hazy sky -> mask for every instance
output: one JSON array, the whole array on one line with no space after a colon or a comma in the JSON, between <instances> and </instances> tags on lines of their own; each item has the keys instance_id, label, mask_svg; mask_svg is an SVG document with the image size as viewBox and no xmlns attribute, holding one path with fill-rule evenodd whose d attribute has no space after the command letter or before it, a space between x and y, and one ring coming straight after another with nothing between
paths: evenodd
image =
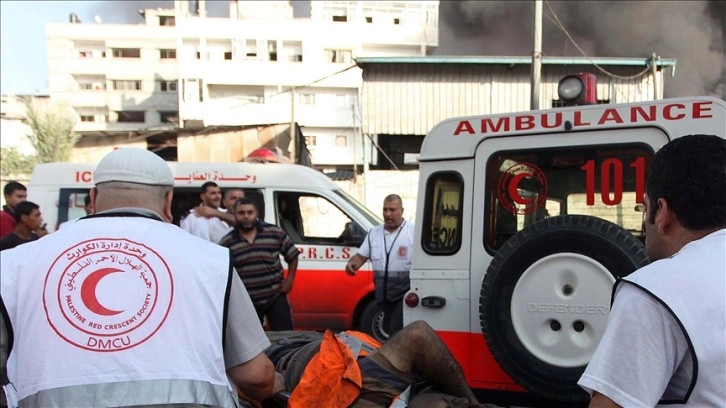
<instances>
[{"instance_id":1,"label":"hazy sky","mask_svg":"<svg viewBox=\"0 0 726 408\"><path fill-rule=\"evenodd\" d=\"M554 23L554 11L589 56L649 58L653 52L662 57L678 59L676 78L666 77L666 96L684 96L705 94L726 97L726 0L689 1L550 1L545 2L543 29L543 53L552 56L582 56ZM143 23L138 9L174 6L172 0L40 1L0 0L0 56L1 94L48 93L45 29L45 23L67 23L71 12L75 12L83 23L93 23L95 14L101 16L104 23ZM440 1L438 55L531 55L532 0L520 1ZM228 15L228 0L207 1L208 16L219 17ZM309 1L297 0L292 2L295 16L302 17L310 14Z\"/></svg>"},{"instance_id":2,"label":"hazy sky","mask_svg":"<svg viewBox=\"0 0 726 408\"><path fill-rule=\"evenodd\" d=\"M24 1L2 0L0 4L0 85L2 94L13 93L17 94L40 93L44 94L48 92L47 81L47 67L45 31L45 23L59 23L68 22L70 12L75 11L83 21L92 21L93 15L88 14L96 2L82 1Z\"/></svg>"},{"instance_id":3,"label":"hazy sky","mask_svg":"<svg viewBox=\"0 0 726 408\"><path fill-rule=\"evenodd\" d=\"M100 16L104 23L127 23L140 24L144 21L137 11L143 8L155 8L160 7L173 8L173 0L150 0L60 1L38 1L0 0L0 76L0 93L29 94L48 94L47 75L47 54L45 28L46 23L68 23L70 14L74 11L83 23L93 23L96 15ZM207 0L208 16L213 17L227 17L229 0ZM308 1L293 1L293 9L296 16L310 15Z\"/></svg>"}]
</instances>

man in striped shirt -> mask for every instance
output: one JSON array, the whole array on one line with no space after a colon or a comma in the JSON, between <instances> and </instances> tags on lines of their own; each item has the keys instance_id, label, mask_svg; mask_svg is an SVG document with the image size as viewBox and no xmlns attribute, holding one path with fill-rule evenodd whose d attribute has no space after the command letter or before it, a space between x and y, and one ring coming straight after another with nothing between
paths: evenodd
<instances>
[{"instance_id":1,"label":"man in striped shirt","mask_svg":"<svg viewBox=\"0 0 726 408\"><path fill-rule=\"evenodd\" d=\"M234 265L251 298L261 323L267 318L271 331L292 330L292 317L287 295L291 291L298 263L299 251L281 228L258 220L258 210L249 198L243 197L236 201L233 209L236 225L218 244L230 248ZM280 256L284 257L288 265L288 276L285 278Z\"/></svg>"}]
</instances>

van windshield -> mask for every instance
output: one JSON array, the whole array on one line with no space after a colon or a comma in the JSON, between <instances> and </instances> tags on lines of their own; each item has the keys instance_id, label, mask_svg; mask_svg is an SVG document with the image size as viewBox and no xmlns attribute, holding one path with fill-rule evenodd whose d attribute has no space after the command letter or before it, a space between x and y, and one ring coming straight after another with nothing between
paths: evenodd
<instances>
[{"instance_id":1,"label":"van windshield","mask_svg":"<svg viewBox=\"0 0 726 408\"><path fill-rule=\"evenodd\" d=\"M382 219L375 214L369 209L355 199L347 193L341 189L335 189L334 192L353 207L357 209L373 226L378 225L382 223Z\"/></svg>"}]
</instances>

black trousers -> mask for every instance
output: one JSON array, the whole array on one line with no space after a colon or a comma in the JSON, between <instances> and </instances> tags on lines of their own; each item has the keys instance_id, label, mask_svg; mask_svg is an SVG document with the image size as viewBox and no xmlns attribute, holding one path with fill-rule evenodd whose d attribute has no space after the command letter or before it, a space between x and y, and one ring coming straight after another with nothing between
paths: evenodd
<instances>
[{"instance_id":1,"label":"black trousers","mask_svg":"<svg viewBox=\"0 0 726 408\"><path fill-rule=\"evenodd\" d=\"M262 325L264 322L264 318L266 315L268 321L269 327L271 331L293 330L293 326L291 310L286 294L280 293L271 302L261 306L255 306L256 311Z\"/></svg>"},{"instance_id":2,"label":"black trousers","mask_svg":"<svg viewBox=\"0 0 726 408\"><path fill-rule=\"evenodd\" d=\"M403 298L395 301L384 300L381 304L384 312L383 325L383 329L391 336L392 336L403 328Z\"/></svg>"}]
</instances>

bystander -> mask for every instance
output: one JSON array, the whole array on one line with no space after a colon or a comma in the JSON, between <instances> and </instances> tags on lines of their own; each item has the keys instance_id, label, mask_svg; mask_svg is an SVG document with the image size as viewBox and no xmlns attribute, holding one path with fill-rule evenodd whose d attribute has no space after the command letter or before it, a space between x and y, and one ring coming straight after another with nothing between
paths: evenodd
<instances>
[{"instance_id":1,"label":"bystander","mask_svg":"<svg viewBox=\"0 0 726 408\"><path fill-rule=\"evenodd\" d=\"M237 225L220 241L220 245L230 248L234 265L251 297L261 323L266 316L271 330L292 330L293 326L291 309L288 300L287 295L292 289L298 263L299 251L281 228L258 220L258 212L252 201L244 196L236 202L233 210ZM284 277L284 270L281 263L281 255L288 264L288 276Z\"/></svg>"},{"instance_id":2,"label":"bystander","mask_svg":"<svg viewBox=\"0 0 726 408\"><path fill-rule=\"evenodd\" d=\"M225 221L217 217L207 217L197 213L196 209L192 209L180 222L180 227L193 235L214 243L218 243L221 238L229 231L230 227ZM217 184L213 182L205 182L201 188L200 197L202 202L200 207L207 207L218 211L221 204L222 197L221 190Z\"/></svg>"},{"instance_id":3,"label":"bystander","mask_svg":"<svg viewBox=\"0 0 726 408\"><path fill-rule=\"evenodd\" d=\"M21 201L15 206L14 213L16 224L12 232L0 240L0 251L13 248L19 245L33 241L39 238L35 231L41 229L42 221L42 215L37 204L29 201Z\"/></svg>"},{"instance_id":4,"label":"bystander","mask_svg":"<svg viewBox=\"0 0 726 408\"><path fill-rule=\"evenodd\" d=\"M17 204L27 199L27 188L22 184L16 181L9 181L4 187L4 195L5 203L0 214L0 238L3 238L8 235L14 230L16 222L14 215L14 210Z\"/></svg>"}]
</instances>

